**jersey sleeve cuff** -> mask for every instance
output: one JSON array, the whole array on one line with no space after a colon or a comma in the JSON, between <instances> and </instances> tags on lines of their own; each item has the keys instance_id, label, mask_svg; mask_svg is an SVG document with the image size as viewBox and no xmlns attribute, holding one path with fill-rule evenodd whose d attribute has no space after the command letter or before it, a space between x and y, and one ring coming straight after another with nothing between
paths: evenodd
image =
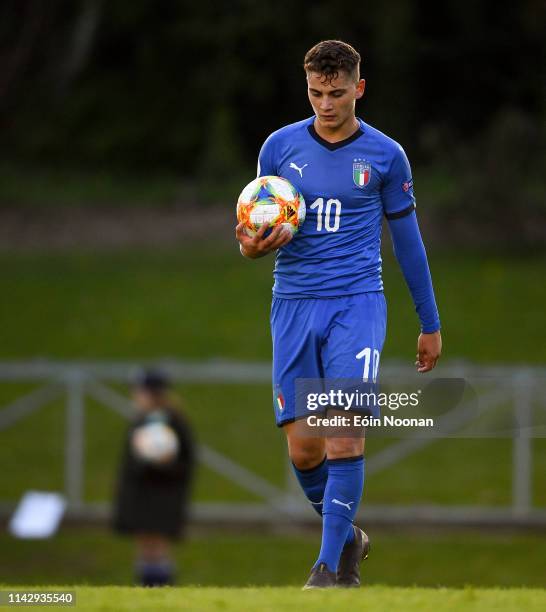
<instances>
[{"instance_id":1,"label":"jersey sleeve cuff","mask_svg":"<svg viewBox=\"0 0 546 612\"><path fill-rule=\"evenodd\" d=\"M399 211L389 213L385 212L385 216L388 220L392 220L405 217L410 214L414 211L416 206L414 202L407 207Z\"/></svg>"},{"instance_id":2,"label":"jersey sleeve cuff","mask_svg":"<svg viewBox=\"0 0 546 612\"><path fill-rule=\"evenodd\" d=\"M421 332L427 334L431 334L441 330L441 326L439 321L435 323L427 325L421 325Z\"/></svg>"}]
</instances>

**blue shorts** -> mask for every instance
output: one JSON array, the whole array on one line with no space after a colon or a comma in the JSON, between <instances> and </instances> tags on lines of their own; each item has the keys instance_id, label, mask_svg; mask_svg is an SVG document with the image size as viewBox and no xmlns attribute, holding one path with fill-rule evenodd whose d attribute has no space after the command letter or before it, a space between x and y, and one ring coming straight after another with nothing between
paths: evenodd
<instances>
[{"instance_id":1,"label":"blue shorts","mask_svg":"<svg viewBox=\"0 0 546 612\"><path fill-rule=\"evenodd\" d=\"M295 299L273 298L271 309L271 327L273 346L273 402L277 425L281 426L296 419L296 379L375 379L378 373L379 359L386 335L386 304L383 292L370 292L335 298L305 298Z\"/></svg>"}]
</instances>

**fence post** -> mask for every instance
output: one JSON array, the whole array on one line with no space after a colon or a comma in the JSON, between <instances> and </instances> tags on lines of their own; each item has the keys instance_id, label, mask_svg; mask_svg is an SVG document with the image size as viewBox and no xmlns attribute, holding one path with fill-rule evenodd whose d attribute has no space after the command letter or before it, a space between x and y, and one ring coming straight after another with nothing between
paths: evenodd
<instances>
[{"instance_id":1,"label":"fence post","mask_svg":"<svg viewBox=\"0 0 546 612\"><path fill-rule=\"evenodd\" d=\"M512 513L517 516L524 516L529 514L532 506L532 464L531 441L532 411L532 380L526 373L520 372L513 378L514 384L513 388L514 394L514 419L516 426L513 438L512 489Z\"/></svg>"},{"instance_id":2,"label":"fence post","mask_svg":"<svg viewBox=\"0 0 546 612\"><path fill-rule=\"evenodd\" d=\"M82 371L75 369L71 369L66 377L67 389L67 398L65 428L65 492L69 505L72 509L79 508L83 505L83 481L84 459L84 376Z\"/></svg>"}]
</instances>

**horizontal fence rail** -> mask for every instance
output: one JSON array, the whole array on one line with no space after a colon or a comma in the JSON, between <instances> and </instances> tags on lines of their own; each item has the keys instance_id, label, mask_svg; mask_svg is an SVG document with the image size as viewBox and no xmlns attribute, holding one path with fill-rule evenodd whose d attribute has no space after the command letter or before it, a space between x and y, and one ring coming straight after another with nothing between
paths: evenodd
<instances>
[{"instance_id":1,"label":"horizontal fence rail","mask_svg":"<svg viewBox=\"0 0 546 612\"><path fill-rule=\"evenodd\" d=\"M495 382L480 398L479 411L466 409L464 404L441 416L441 431L447 435L459 430L476 418L510 397L515 419L519 427L512 440L512 504L506 507L427 505L362 505L358 519L369 522L390 524L459 525L505 525L529 527L546 527L546 510L532 507L532 438L529 425L534 407L545 410L546 367L492 366L463 363L450 363L439 366L425 381L429 382L435 378L490 379ZM135 412L129 399L110 387L110 383L130 383L143 364L130 362L65 362L37 360L25 362L0 362L0 381L42 383L37 389L0 408L0 431L10 428L45 404L64 396L66 405L64 494L68 502L68 516L77 520L107 520L109 512L108 504L83 502L85 423L86 396L129 419ZM313 523L319 520L311 510L297 486L291 470L287 469L287 487L279 488L245 466L203 443L198 450L198 462L263 500L259 503L193 503L192 518L197 523L233 524L250 523ZM212 360L205 362L162 360L146 366L161 367L176 383L208 384L232 384L271 383L271 364ZM376 473L394 465L434 441L434 437L410 436L396 442L367 459L367 473ZM389 362L381 365L381 378L389 380L416 380L415 371L404 364ZM15 500L0 500L0 516L5 518L14 510Z\"/></svg>"}]
</instances>

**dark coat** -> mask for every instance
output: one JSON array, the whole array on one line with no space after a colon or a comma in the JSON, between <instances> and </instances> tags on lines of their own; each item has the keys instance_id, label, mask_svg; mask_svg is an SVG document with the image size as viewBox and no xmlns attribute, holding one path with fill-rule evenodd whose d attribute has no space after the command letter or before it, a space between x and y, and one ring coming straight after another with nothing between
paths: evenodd
<instances>
[{"instance_id":1,"label":"dark coat","mask_svg":"<svg viewBox=\"0 0 546 612\"><path fill-rule=\"evenodd\" d=\"M162 465L156 465L145 462L136 457L131 448L131 438L135 429L149 421L151 417L147 414L139 415L130 426L125 440L114 505L113 527L117 532L126 534L147 533L161 534L173 538L178 538L186 521L190 488L195 462L194 445L190 428L180 413L172 409L163 409L164 422L176 432L179 443L178 453L172 462Z\"/></svg>"}]
</instances>

